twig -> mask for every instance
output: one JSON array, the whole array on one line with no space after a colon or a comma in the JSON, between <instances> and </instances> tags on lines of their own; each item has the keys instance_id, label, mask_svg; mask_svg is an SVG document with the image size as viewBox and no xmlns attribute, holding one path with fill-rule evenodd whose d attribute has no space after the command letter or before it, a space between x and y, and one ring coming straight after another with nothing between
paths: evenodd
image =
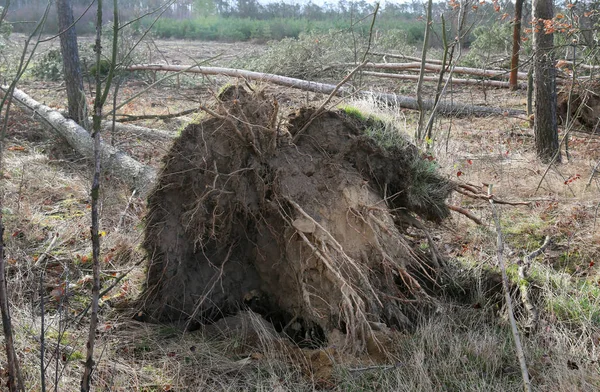
<instances>
[{"instance_id":1,"label":"twig","mask_svg":"<svg viewBox=\"0 0 600 392\"><path fill-rule=\"evenodd\" d=\"M203 105L199 105L200 110L204 111L210 115L221 120L229 123L233 128L240 140L249 144L257 156L261 156L262 155L258 148L256 143L249 141L247 137L245 137L237 126L231 115L226 116L222 115L207 107ZM252 132L249 129L249 136L253 136ZM247 123L244 123L247 127Z\"/></svg>"},{"instance_id":2,"label":"twig","mask_svg":"<svg viewBox=\"0 0 600 392\"><path fill-rule=\"evenodd\" d=\"M524 386L526 392L531 392L530 380L524 353L519 334L515 318L507 273L503 257L503 253L504 247L499 215L496 208L494 199L492 197L492 185L489 185L488 190L489 200L496 227L497 235L497 256L502 275L503 290L505 295L505 299L516 350L521 370Z\"/></svg>"},{"instance_id":3,"label":"twig","mask_svg":"<svg viewBox=\"0 0 600 392\"><path fill-rule=\"evenodd\" d=\"M326 99L312 115L305 125L295 134L293 139L293 143L296 143L299 138L305 130L309 127L316 117L317 117L323 113L325 107L337 93L340 88L360 69L369 61L366 60L352 70L342 81L337 84L333 90Z\"/></svg>"},{"instance_id":4,"label":"twig","mask_svg":"<svg viewBox=\"0 0 600 392\"><path fill-rule=\"evenodd\" d=\"M40 334L40 377L41 391L46 392L46 371L44 362L45 352L45 320L44 297L44 269L40 273L39 284L40 282L40 293L39 291L40 299L40 315L41 319Z\"/></svg>"},{"instance_id":5,"label":"twig","mask_svg":"<svg viewBox=\"0 0 600 392\"><path fill-rule=\"evenodd\" d=\"M113 0L113 23L112 56L108 75L103 86L99 71L96 75L96 91L93 111L93 133L94 171L91 189L91 234L93 275L91 309L88 338L86 345L86 358L81 383L81 392L90 392L92 375L96 365L94 358L94 350L96 339L96 330L98 323L98 316L100 293L100 266L99 201L101 162L101 141L100 137L103 106L109 93L114 72L117 61L119 24L119 17L117 0ZM95 44L96 66L100 69L102 49L102 0L98 0L96 18L96 37Z\"/></svg>"},{"instance_id":6,"label":"twig","mask_svg":"<svg viewBox=\"0 0 600 392\"><path fill-rule=\"evenodd\" d=\"M114 281L107 287L99 293L99 297L101 298L108 294L116 285L130 273L133 269L141 264L145 259L145 258L135 264L122 274L120 276L116 277ZM86 315L93 303L89 303L75 318L75 323L80 322L82 318Z\"/></svg>"},{"instance_id":7,"label":"twig","mask_svg":"<svg viewBox=\"0 0 600 392\"><path fill-rule=\"evenodd\" d=\"M432 22L432 0L428 0L426 12L427 13L424 36L423 42L421 62L420 63L419 78L417 82L416 93L416 97L419 114L418 123L415 138L418 142L422 141L424 136L423 131L425 115L423 104L422 92L423 80L425 72L426 58L429 42L430 35L432 28L431 24Z\"/></svg>"},{"instance_id":8,"label":"twig","mask_svg":"<svg viewBox=\"0 0 600 392\"><path fill-rule=\"evenodd\" d=\"M471 192L476 194L481 193L481 189L478 189L476 185L472 184L455 183L456 186L467 190Z\"/></svg>"},{"instance_id":9,"label":"twig","mask_svg":"<svg viewBox=\"0 0 600 392\"><path fill-rule=\"evenodd\" d=\"M373 13L373 17L371 23L369 31L369 36L367 48L364 54L362 61L365 62L369 53L372 43L373 32L375 23L380 6L380 4L378 1L375 5L375 9Z\"/></svg>"},{"instance_id":10,"label":"twig","mask_svg":"<svg viewBox=\"0 0 600 392\"><path fill-rule=\"evenodd\" d=\"M135 197L137 190L134 189L131 195L128 200L128 202L119 220L116 230L118 232L122 226L124 222L124 221L127 211L132 203L134 197Z\"/></svg>"},{"instance_id":11,"label":"twig","mask_svg":"<svg viewBox=\"0 0 600 392\"><path fill-rule=\"evenodd\" d=\"M482 225L482 221L477 217L474 215L469 211L461 207L456 206L448 204L447 203L447 207L451 210L459 213L462 214L473 221L474 222L479 225Z\"/></svg>"},{"instance_id":12,"label":"twig","mask_svg":"<svg viewBox=\"0 0 600 392\"><path fill-rule=\"evenodd\" d=\"M54 247L59 235L58 231L57 233L53 234L53 237L50 243L44 252L39 257L36 262L35 261L34 267L39 267L45 260Z\"/></svg>"},{"instance_id":13,"label":"twig","mask_svg":"<svg viewBox=\"0 0 600 392\"><path fill-rule=\"evenodd\" d=\"M465 187L463 185L459 188L455 188L456 192L471 198L476 199L489 200L493 200L497 204L502 204L516 206L522 205L527 206L531 205L531 202L523 201L514 202L498 199L492 194L487 195L479 193L470 193L460 189Z\"/></svg>"},{"instance_id":14,"label":"twig","mask_svg":"<svg viewBox=\"0 0 600 392\"><path fill-rule=\"evenodd\" d=\"M597 171L599 166L600 166L600 160L598 160L591 173L587 183L586 184L585 189L587 190L591 184L592 181L594 176Z\"/></svg>"},{"instance_id":15,"label":"twig","mask_svg":"<svg viewBox=\"0 0 600 392\"><path fill-rule=\"evenodd\" d=\"M536 329L539 318L539 312L531 300L528 287L529 283L528 279L529 275L528 273L533 259L543 252L551 242L550 236L546 236L545 240L541 247L527 255L523 259L519 264L518 273L520 280L519 287L520 285L521 298L524 306L528 313L528 320L525 327L527 332L531 332Z\"/></svg>"},{"instance_id":16,"label":"twig","mask_svg":"<svg viewBox=\"0 0 600 392\"><path fill-rule=\"evenodd\" d=\"M392 365L386 365L378 366L374 365L376 366L368 366L359 368L355 368L347 369L347 371L352 372L361 372L373 370L388 370L396 368L396 366Z\"/></svg>"},{"instance_id":17,"label":"twig","mask_svg":"<svg viewBox=\"0 0 600 392\"><path fill-rule=\"evenodd\" d=\"M440 270L440 265L437 248L434 243L433 239L424 225L414 217L407 213L402 214L402 218L407 222L416 228L420 229L424 234L428 241L429 245L431 248L432 261L435 268Z\"/></svg>"}]
</instances>

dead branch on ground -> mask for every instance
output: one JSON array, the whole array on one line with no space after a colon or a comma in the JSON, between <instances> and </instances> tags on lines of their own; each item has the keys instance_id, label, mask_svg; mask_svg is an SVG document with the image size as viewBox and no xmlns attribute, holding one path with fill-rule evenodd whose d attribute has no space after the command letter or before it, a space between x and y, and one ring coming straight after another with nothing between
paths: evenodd
<instances>
[{"instance_id":1,"label":"dead branch on ground","mask_svg":"<svg viewBox=\"0 0 600 392\"><path fill-rule=\"evenodd\" d=\"M499 199L493 194L488 193L486 194L476 188L475 186L468 184L455 183L455 191L463 195L474 199L489 200L493 201L497 204L503 204L507 205L518 206L522 205L527 206L531 205L531 202L525 201L519 201L513 202Z\"/></svg>"},{"instance_id":2,"label":"dead branch on ground","mask_svg":"<svg viewBox=\"0 0 600 392\"><path fill-rule=\"evenodd\" d=\"M550 236L546 236L545 240L541 247L527 255L519 263L518 272L519 280L519 286L521 295L521 299L528 314L528 318L524 329L529 333L534 331L537 327L539 319L539 311L531 299L531 294L529 290L529 270L534 259L544 251L551 242Z\"/></svg>"},{"instance_id":3,"label":"dead branch on ground","mask_svg":"<svg viewBox=\"0 0 600 392\"><path fill-rule=\"evenodd\" d=\"M468 210L461 207L456 206L448 204L447 203L447 207L451 210L459 213L465 216L470 219L474 222L479 225L482 225L482 221Z\"/></svg>"}]
</instances>

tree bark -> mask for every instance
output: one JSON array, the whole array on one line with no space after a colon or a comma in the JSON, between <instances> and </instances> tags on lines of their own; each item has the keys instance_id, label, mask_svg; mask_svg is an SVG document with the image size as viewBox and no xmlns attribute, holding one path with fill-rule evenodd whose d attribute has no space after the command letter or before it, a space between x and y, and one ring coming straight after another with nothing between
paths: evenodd
<instances>
[{"instance_id":1,"label":"tree bark","mask_svg":"<svg viewBox=\"0 0 600 392\"><path fill-rule=\"evenodd\" d=\"M513 41L511 61L511 70L509 80L511 90L518 90L518 85L517 81L518 77L519 60L519 56L521 37L521 28L522 14L523 4L524 0L516 0L515 5L515 14L513 28Z\"/></svg>"},{"instance_id":2,"label":"tree bark","mask_svg":"<svg viewBox=\"0 0 600 392\"><path fill-rule=\"evenodd\" d=\"M198 73L208 75L220 75L241 78L251 80L258 80L275 84L323 94L330 94L336 89L336 85L309 81L277 75L236 69L182 65L143 64L127 67L128 71L139 71L143 70ZM520 116L526 113L522 110L510 109L473 105L440 103L437 109L438 113L455 116L482 116L497 115ZM342 87L336 92L335 96L354 96L371 98L388 105L414 110L418 110L416 98L393 94L368 91L355 91ZM425 111L433 108L434 104L433 100L424 100L423 105Z\"/></svg>"},{"instance_id":3,"label":"tree bark","mask_svg":"<svg viewBox=\"0 0 600 392\"><path fill-rule=\"evenodd\" d=\"M64 74L68 103L68 108L69 116L78 124L87 129L89 129L86 98L83 89L83 80L80 63L72 6L70 0L57 0L58 27L60 32L60 46L63 59Z\"/></svg>"},{"instance_id":4,"label":"tree bark","mask_svg":"<svg viewBox=\"0 0 600 392\"><path fill-rule=\"evenodd\" d=\"M93 140L90 134L84 129L72 120L65 118L58 112L34 100L21 90L15 89L12 97L18 105L34 115L50 126L61 136L66 139L70 146L78 153L90 159L94 156ZM156 178L156 169L139 162L123 152L105 143L101 143L101 165L126 182L133 188L137 189L140 195L144 197L151 190ZM5 90L7 86L2 86L0 89Z\"/></svg>"},{"instance_id":5,"label":"tree bark","mask_svg":"<svg viewBox=\"0 0 600 392\"><path fill-rule=\"evenodd\" d=\"M535 105L534 130L537 156L545 163L553 161L560 162L561 158L558 139L557 118L556 109L557 104L555 63L553 57L554 37L552 32L548 33L544 25L544 21L551 21L554 15L552 0L533 0L533 15L535 23L534 30L534 85Z\"/></svg>"}]
</instances>

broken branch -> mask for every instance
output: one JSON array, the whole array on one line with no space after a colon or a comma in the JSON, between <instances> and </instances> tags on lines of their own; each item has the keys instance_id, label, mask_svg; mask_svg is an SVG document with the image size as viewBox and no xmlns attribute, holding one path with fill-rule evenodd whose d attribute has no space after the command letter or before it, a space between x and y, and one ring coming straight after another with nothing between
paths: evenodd
<instances>
[{"instance_id":1,"label":"broken branch","mask_svg":"<svg viewBox=\"0 0 600 392\"><path fill-rule=\"evenodd\" d=\"M461 207L456 206L447 204L447 207L451 210L459 213L465 216L473 221L477 224L482 226L482 221L477 217L474 215L469 211Z\"/></svg>"}]
</instances>

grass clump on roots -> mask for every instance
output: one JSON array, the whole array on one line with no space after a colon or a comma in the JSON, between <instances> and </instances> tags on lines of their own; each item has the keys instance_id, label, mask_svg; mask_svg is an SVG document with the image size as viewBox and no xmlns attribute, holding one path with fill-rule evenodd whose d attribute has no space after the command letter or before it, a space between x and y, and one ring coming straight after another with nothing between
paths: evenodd
<instances>
[{"instance_id":1,"label":"grass clump on roots","mask_svg":"<svg viewBox=\"0 0 600 392\"><path fill-rule=\"evenodd\" d=\"M429 159L419 152L417 148L409 142L406 136L398 127L393 119L378 116L351 105L347 105L340 108L345 115L356 121L356 126L386 154L399 157L403 155L407 165L403 198L403 203L410 205L413 211L429 211L424 216L430 219L436 216L442 220L449 214L445 201L453 185L439 174L437 162ZM385 190L387 194L394 191L393 187L389 190Z\"/></svg>"}]
</instances>

